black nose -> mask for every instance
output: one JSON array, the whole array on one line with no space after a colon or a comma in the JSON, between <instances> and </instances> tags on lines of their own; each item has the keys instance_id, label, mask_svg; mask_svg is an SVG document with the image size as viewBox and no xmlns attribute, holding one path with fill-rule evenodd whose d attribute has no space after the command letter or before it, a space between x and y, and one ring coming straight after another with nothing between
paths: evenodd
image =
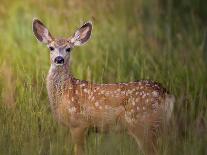
<instances>
[{"instance_id":1,"label":"black nose","mask_svg":"<svg viewBox=\"0 0 207 155\"><path fill-rule=\"evenodd\" d=\"M56 57L54 61L55 61L56 64L63 64L64 62L64 61L63 57L59 56L57 57Z\"/></svg>"}]
</instances>

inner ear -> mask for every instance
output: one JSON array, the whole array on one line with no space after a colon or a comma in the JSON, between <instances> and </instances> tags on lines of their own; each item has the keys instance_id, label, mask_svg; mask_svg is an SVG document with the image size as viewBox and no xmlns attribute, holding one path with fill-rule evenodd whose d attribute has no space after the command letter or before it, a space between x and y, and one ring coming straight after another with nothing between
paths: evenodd
<instances>
[{"instance_id":1,"label":"inner ear","mask_svg":"<svg viewBox=\"0 0 207 155\"><path fill-rule=\"evenodd\" d=\"M77 46L77 45L81 45L87 42L90 38L92 30L92 22L88 21L90 22L87 22L76 31L71 40L72 43Z\"/></svg>"},{"instance_id":2,"label":"inner ear","mask_svg":"<svg viewBox=\"0 0 207 155\"><path fill-rule=\"evenodd\" d=\"M80 35L80 39L82 42L86 42L90 37L91 36L92 24L91 23L87 23L83 25L79 30Z\"/></svg>"},{"instance_id":3,"label":"inner ear","mask_svg":"<svg viewBox=\"0 0 207 155\"><path fill-rule=\"evenodd\" d=\"M46 44L50 43L53 39L52 35L51 34L47 28L40 20L36 19L34 19L33 22L33 32L37 39L41 42Z\"/></svg>"}]
</instances>

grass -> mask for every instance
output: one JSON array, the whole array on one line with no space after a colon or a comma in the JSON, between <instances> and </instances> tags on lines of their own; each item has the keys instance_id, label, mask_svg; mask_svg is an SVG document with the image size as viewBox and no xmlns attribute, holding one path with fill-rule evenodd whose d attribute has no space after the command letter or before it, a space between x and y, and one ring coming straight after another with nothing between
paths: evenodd
<instances>
[{"instance_id":1,"label":"grass","mask_svg":"<svg viewBox=\"0 0 207 155\"><path fill-rule=\"evenodd\" d=\"M161 82L165 86L176 96L176 103L170 129L166 131L160 139L160 154L180 154L184 155L207 154L207 84L207 78L206 65L203 56L203 48L205 27L196 14L190 13L179 15L176 12L171 0L167 1L167 5L162 6L160 2L151 0L146 1L142 0L121 0L109 1L105 0L101 1L90 0L86 1L80 0L75 1L35 0L10 1L2 0L0 7L0 101L0 155L40 155L73 154L73 147L68 129L61 126L53 119L48 102L47 94L45 84L45 80L49 67L49 54L47 48L37 42L32 33L31 24L33 17L38 17L44 21L54 36L70 36L84 21L92 20L94 24L93 34L92 38L88 44L82 47L75 49L72 54L72 72L78 78L96 82L110 82L131 81L139 79L150 79ZM125 134L117 134L111 133L107 135L89 134L87 146L87 154L92 155L98 154L103 155L107 154L128 155L141 154L133 140Z\"/></svg>"}]
</instances>

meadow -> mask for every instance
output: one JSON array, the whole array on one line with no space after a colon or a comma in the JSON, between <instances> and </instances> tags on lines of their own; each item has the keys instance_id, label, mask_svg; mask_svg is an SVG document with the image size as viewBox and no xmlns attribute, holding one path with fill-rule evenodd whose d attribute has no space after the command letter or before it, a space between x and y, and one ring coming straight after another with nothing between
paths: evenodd
<instances>
[{"instance_id":1,"label":"meadow","mask_svg":"<svg viewBox=\"0 0 207 155\"><path fill-rule=\"evenodd\" d=\"M207 19L206 2L201 0L180 1L176 0L116 0L112 1L108 0L99 1L95 0L43 0L26 0L16 1L1 0L0 9L0 155L60 155L73 154L73 146L68 129L60 125L53 119L48 100L45 81L49 68L49 52L46 47L37 42L32 33L32 18L37 17L45 23L55 37L61 36L68 37L73 34L74 30L88 20L92 20L94 26L92 37L88 44L73 50L72 57L72 72L75 77L99 83L125 82L143 79L150 79L158 81L168 88L170 92L176 96L176 102L172 120L168 128L159 139L159 153L165 155L203 155L207 153L207 41L204 40L205 36ZM135 141L126 134L101 134L91 133L87 140L86 150L88 155L129 155L142 154L137 147ZM206 43L206 51L204 47Z\"/></svg>"}]
</instances>

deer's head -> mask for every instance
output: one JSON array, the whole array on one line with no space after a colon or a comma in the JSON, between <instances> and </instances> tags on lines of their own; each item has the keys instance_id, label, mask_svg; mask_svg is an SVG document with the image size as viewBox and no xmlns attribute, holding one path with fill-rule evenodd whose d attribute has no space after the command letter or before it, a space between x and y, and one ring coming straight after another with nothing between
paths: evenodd
<instances>
[{"instance_id":1,"label":"deer's head","mask_svg":"<svg viewBox=\"0 0 207 155\"><path fill-rule=\"evenodd\" d=\"M50 60L52 65L55 66L60 66L67 65L69 62L70 58L70 54L72 50L75 46L79 46L84 44L90 39L92 28L92 24L89 20L89 22L87 22L78 29L76 31L71 37L58 39L53 37L49 31L46 27L40 20L36 19L34 19L33 22L33 30L34 34L37 39L38 40L43 43L46 44L50 51Z\"/></svg>"}]
</instances>

